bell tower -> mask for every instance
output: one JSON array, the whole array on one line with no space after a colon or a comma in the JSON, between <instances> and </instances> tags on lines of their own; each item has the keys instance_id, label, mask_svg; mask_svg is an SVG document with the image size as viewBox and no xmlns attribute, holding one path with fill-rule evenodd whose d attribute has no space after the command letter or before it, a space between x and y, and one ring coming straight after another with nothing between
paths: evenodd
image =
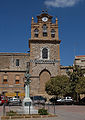
<instances>
[{"instance_id":1,"label":"bell tower","mask_svg":"<svg viewBox=\"0 0 85 120\"><path fill-rule=\"evenodd\" d=\"M31 27L31 39L29 39L30 56L30 71L31 77L30 94L33 95L44 95L46 94L45 89L45 83L51 78L55 77L55 76L60 74L60 42L58 32L58 20L56 17L55 22L56 23L52 23L52 18L54 17L50 16L47 12L42 12L41 14L37 16L37 23L34 22L34 18L32 16Z\"/></svg>"}]
</instances>

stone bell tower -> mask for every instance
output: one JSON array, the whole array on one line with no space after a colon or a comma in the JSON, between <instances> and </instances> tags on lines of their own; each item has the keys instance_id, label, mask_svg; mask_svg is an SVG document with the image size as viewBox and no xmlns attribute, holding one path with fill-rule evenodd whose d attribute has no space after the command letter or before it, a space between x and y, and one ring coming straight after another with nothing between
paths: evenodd
<instances>
[{"instance_id":1,"label":"stone bell tower","mask_svg":"<svg viewBox=\"0 0 85 120\"><path fill-rule=\"evenodd\" d=\"M30 91L30 95L44 95L46 94L45 89L45 83L51 78L55 77L55 76L60 74L60 42L58 34L58 20L56 17L55 23L52 23L52 16L51 16L46 12L42 12L41 14L37 16L37 23L34 22L34 18L32 16L31 29L31 39L29 40L30 56L30 70L31 78Z\"/></svg>"}]
</instances>

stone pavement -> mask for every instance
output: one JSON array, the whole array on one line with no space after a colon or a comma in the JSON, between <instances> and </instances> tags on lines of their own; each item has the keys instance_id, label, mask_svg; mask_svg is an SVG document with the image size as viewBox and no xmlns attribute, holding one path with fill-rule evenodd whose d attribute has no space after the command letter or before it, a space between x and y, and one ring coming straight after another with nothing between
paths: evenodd
<instances>
[{"instance_id":1,"label":"stone pavement","mask_svg":"<svg viewBox=\"0 0 85 120\"><path fill-rule=\"evenodd\" d=\"M68 105L56 105L55 108L55 114L59 116L58 117L44 118L32 118L22 119L25 120L85 120L85 106L81 106L71 105L66 106ZM49 112L53 114L54 112L54 106L53 107L52 105L48 107L47 105L46 108L47 108ZM15 110L19 108L21 107L19 106L12 106L9 108L10 107L6 107L6 111L10 109L11 111L12 109ZM0 115L2 112L1 113L2 110L2 106L0 106ZM15 119L18 120L22 120L20 119Z\"/></svg>"},{"instance_id":2,"label":"stone pavement","mask_svg":"<svg viewBox=\"0 0 85 120\"><path fill-rule=\"evenodd\" d=\"M77 106L73 105L71 106L67 105L69 106L60 106L56 107L56 114L57 114L59 119L62 120L85 120L85 106Z\"/></svg>"}]
</instances>

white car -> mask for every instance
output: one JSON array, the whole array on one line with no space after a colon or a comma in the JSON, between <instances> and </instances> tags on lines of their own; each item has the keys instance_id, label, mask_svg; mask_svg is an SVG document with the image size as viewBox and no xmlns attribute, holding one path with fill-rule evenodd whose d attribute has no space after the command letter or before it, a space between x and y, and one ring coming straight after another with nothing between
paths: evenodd
<instances>
[{"instance_id":1,"label":"white car","mask_svg":"<svg viewBox=\"0 0 85 120\"><path fill-rule=\"evenodd\" d=\"M18 98L12 97L14 98L10 98L9 102L9 106L10 105L20 104L21 102L22 101Z\"/></svg>"},{"instance_id":2,"label":"white car","mask_svg":"<svg viewBox=\"0 0 85 120\"><path fill-rule=\"evenodd\" d=\"M61 98L56 101L58 102L64 102L64 100L65 99Z\"/></svg>"},{"instance_id":3,"label":"white car","mask_svg":"<svg viewBox=\"0 0 85 120\"><path fill-rule=\"evenodd\" d=\"M57 102L63 103L68 102L73 102L73 100L70 96L66 96L68 97L58 99Z\"/></svg>"},{"instance_id":4,"label":"white car","mask_svg":"<svg viewBox=\"0 0 85 120\"><path fill-rule=\"evenodd\" d=\"M65 97L64 101L65 99L65 102L73 102L73 100L70 96L66 96L68 97Z\"/></svg>"}]
</instances>

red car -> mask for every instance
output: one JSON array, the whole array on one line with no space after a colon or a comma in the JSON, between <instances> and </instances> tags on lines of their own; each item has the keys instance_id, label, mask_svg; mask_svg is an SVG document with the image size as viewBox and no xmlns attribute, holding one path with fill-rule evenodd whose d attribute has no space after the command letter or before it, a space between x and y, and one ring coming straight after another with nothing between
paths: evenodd
<instances>
[{"instance_id":1,"label":"red car","mask_svg":"<svg viewBox=\"0 0 85 120\"><path fill-rule=\"evenodd\" d=\"M8 100L6 96L4 96L0 95L0 105L3 105L4 103L8 104Z\"/></svg>"}]
</instances>

